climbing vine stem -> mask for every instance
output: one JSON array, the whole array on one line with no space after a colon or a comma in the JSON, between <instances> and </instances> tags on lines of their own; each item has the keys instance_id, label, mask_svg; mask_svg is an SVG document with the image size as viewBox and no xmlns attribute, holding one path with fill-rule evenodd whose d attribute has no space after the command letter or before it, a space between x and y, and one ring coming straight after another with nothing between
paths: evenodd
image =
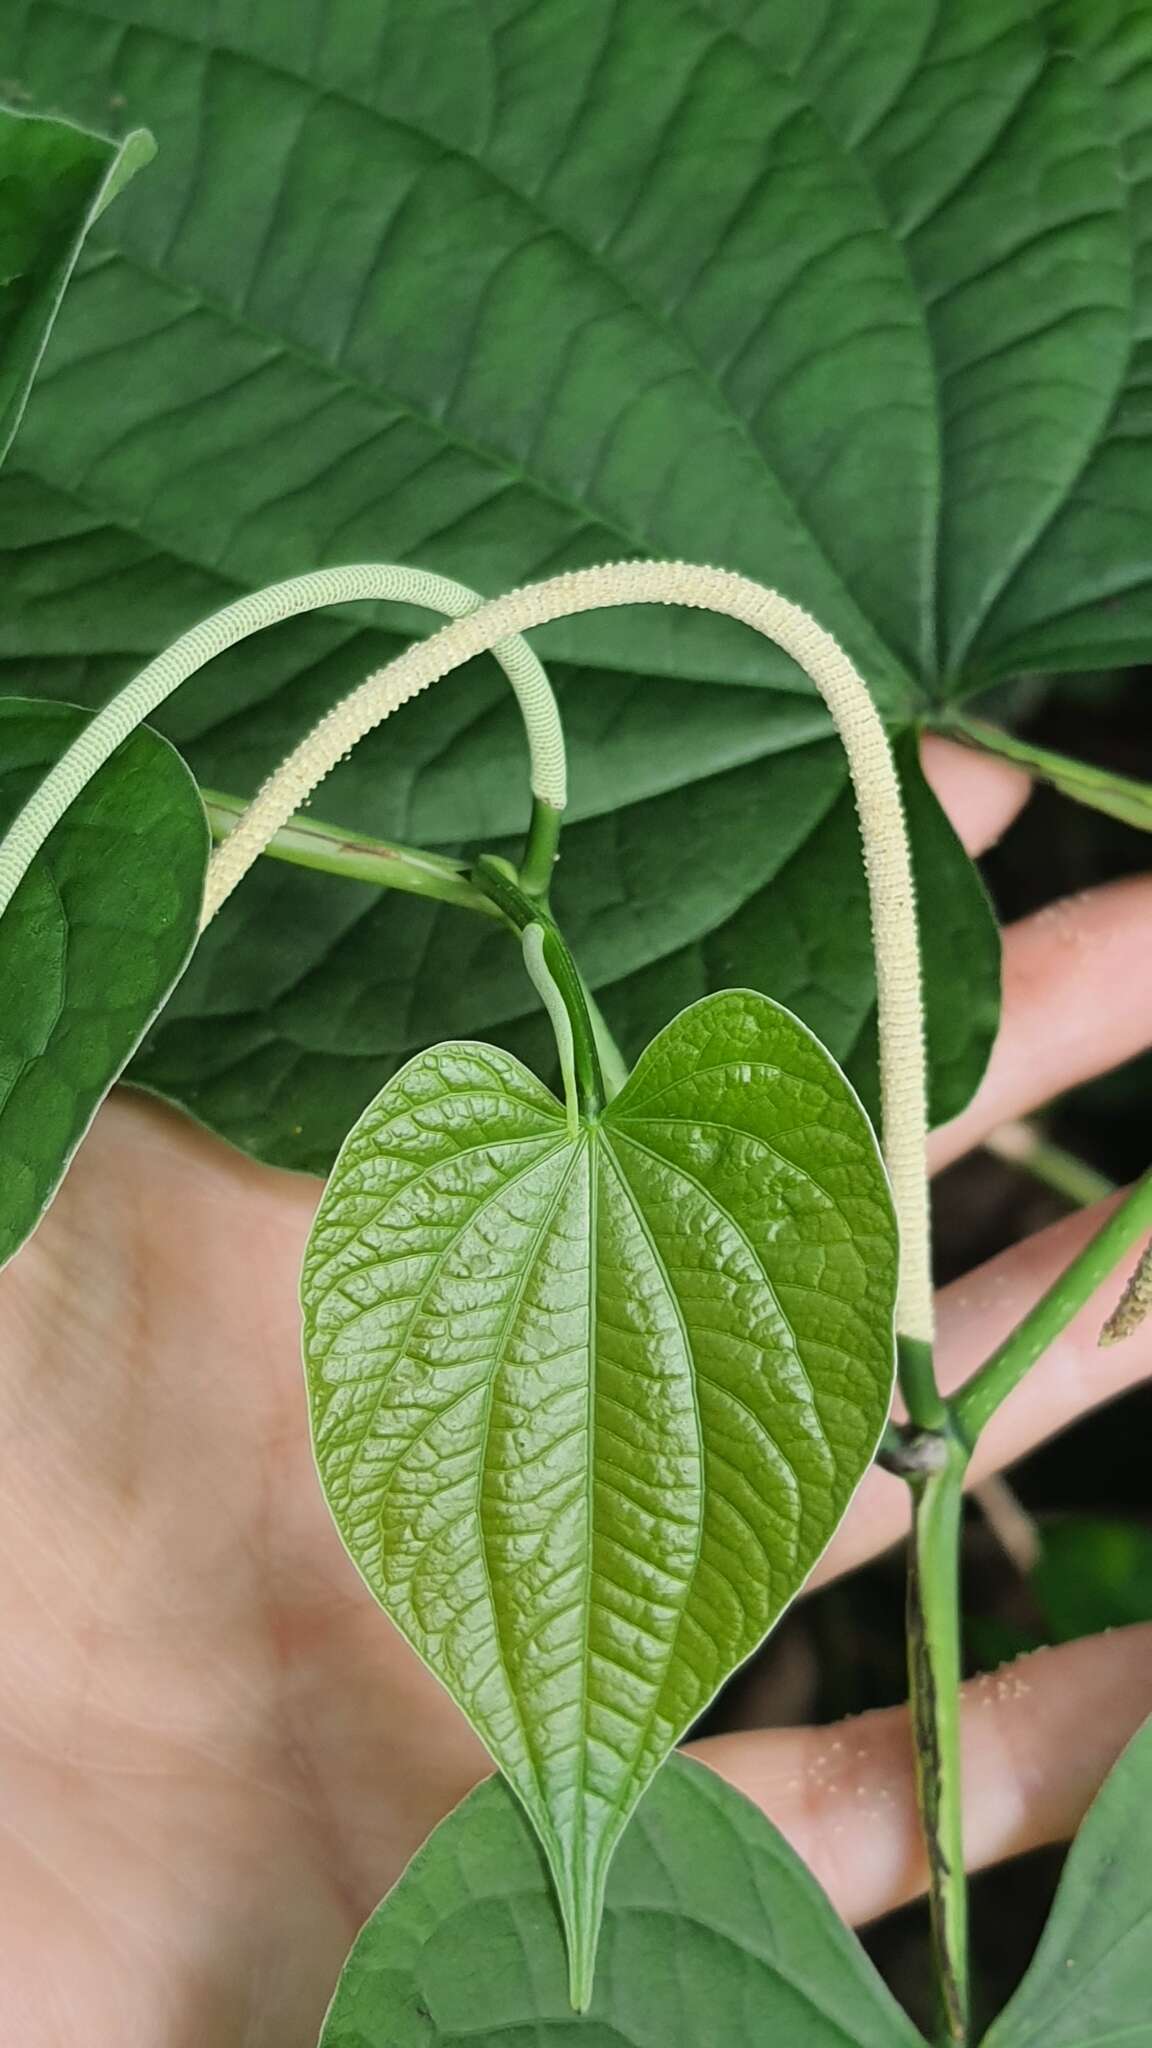
<instances>
[{"instance_id":1,"label":"climbing vine stem","mask_svg":"<svg viewBox=\"0 0 1152 2048\"><path fill-rule=\"evenodd\" d=\"M1152 1168L1117 1204L1095 1235L985 1363L954 1396L950 1407L968 1445L974 1445L990 1418L1131 1249L1152 1232ZM1112 1318L1105 1326L1106 1341L1117 1341Z\"/></svg>"},{"instance_id":2,"label":"climbing vine stem","mask_svg":"<svg viewBox=\"0 0 1152 2048\"><path fill-rule=\"evenodd\" d=\"M918 1800L928 1865L928 1890L942 2042L961 2048L969 2039L968 1899L964 1849L958 1695L961 1675L959 1551L967 1451L953 1432L933 1436L938 1449L938 1469L908 1476L913 1506L907 1583L906 1624L910 1708Z\"/></svg>"}]
</instances>

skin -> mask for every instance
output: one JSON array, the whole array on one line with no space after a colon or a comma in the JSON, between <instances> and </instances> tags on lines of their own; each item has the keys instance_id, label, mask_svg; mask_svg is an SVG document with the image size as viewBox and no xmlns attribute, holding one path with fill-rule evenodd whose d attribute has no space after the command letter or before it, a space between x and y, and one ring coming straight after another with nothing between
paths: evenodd
<instances>
[{"instance_id":1,"label":"skin","mask_svg":"<svg viewBox=\"0 0 1152 2048\"><path fill-rule=\"evenodd\" d=\"M488 1767L475 1738L360 1585L329 1520L311 1466L298 1346L296 1276L318 1186L251 1163L162 1106L123 1092L104 1108L44 1226L0 1280L0 1638L0 1999L6 2039L46 2048L310 2048L355 1930L431 1827ZM1006 1020L987 1079L971 1109L933 1142L938 1165L978 1142L986 1131L1152 1042L1152 880L1117 885L1041 914L1006 934ZM969 1843L976 1864L1070 1832L1115 1756L1152 1705L1152 1628L1136 1628L1040 1655L967 1690L965 1721ZM766 1807L851 1919L868 1918L922 1887L905 1717L884 1712L836 1729L747 1730L698 1745L697 1752ZM1109 1352L1094 1337L1123 1285L1119 1274L996 1418L978 1468L987 1472L1152 1372L1152 1326ZM1042 1234L946 1291L940 1303L942 1377L955 1385L1018 1319L1094 1225L1089 1215ZM1016 770L935 744L929 769L970 845L988 845L1025 798ZM870 1473L816 1577L844 1572L900 1537L908 1510L900 1482Z\"/></svg>"}]
</instances>

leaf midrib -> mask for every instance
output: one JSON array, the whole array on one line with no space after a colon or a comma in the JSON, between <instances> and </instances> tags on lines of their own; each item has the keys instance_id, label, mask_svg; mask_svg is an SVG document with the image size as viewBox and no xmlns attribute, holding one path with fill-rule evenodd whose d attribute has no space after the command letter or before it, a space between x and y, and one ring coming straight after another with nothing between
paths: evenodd
<instances>
[{"instance_id":1,"label":"leaf midrib","mask_svg":"<svg viewBox=\"0 0 1152 2048\"><path fill-rule=\"evenodd\" d=\"M941 0L930 0L922 41L908 71L872 123L844 149L822 106L812 95L805 80L793 73L778 73L765 52L737 24L725 24L725 33L748 49L768 71L785 78L828 138L831 149L857 166L862 180L871 192L879 221L884 225L903 262L910 301L918 316L930 372L929 383L933 413L933 458L931 478L931 505L922 540L921 569L925 576L923 602L919 609L920 669L912 676L880 627L873 627L900 674L910 680L916 693L931 696L931 679L938 674L940 627L940 539L942 522L944 453L939 364L927 306L917 283L905 234L896 227L878 179L866 154L866 145L893 114L921 70L925 55L939 27ZM713 20L707 0L680 0L683 9Z\"/></svg>"},{"instance_id":2,"label":"leaf midrib","mask_svg":"<svg viewBox=\"0 0 1152 2048\"><path fill-rule=\"evenodd\" d=\"M685 1574L677 1604L677 1617L663 1658L659 1682L650 1685L648 1707L629 1771L629 1787L618 1816L621 1829L638 1801L637 1763L643 1771L646 1750L669 1671L677 1656L686 1608L689 1602L702 1555L706 1512L706 1469L703 1427L698 1395L696 1355L679 1296L645 1214L616 1155L612 1130L602 1123L597 1132L600 1145L647 1247L677 1321L691 1391L695 1431L695 1457L699 1488L692 1562ZM617 1836L613 1836L602 1845L601 1856L604 1861L611 1855Z\"/></svg>"},{"instance_id":3,"label":"leaf midrib","mask_svg":"<svg viewBox=\"0 0 1152 2048\"><path fill-rule=\"evenodd\" d=\"M493 1348L494 1367L488 1379L481 1421L481 1454L477 1464L477 1482L473 1510L479 1537L478 1549L493 1623L493 1634L505 1691L521 1731L525 1752L535 1778L537 1793L541 1794L540 1763L536 1743L509 1674L509 1663L500 1605L497 1601L487 1547L482 1503L488 1468L491 1417L497 1380L504 1363L504 1353L515 1318L522 1306L530 1277L535 1274L542 1251L555 1218L571 1188L582 1160L589 1162L589 1183L593 1179L590 1166L590 1141L584 1133L574 1144L565 1136L559 1150L570 1144L572 1157L534 1233L530 1253L524 1258ZM559 1864L562 1851L545 1802L540 1797L538 1825L550 1856ZM589 1386L593 1381L593 1323L589 1323ZM584 1769L587 1745L581 1744L581 1776ZM587 1628L585 1624L585 1653L582 1665L587 1669ZM582 1716L582 1734L586 1734L586 1712ZM594 1301L594 1291L590 1286L589 1299Z\"/></svg>"}]
</instances>

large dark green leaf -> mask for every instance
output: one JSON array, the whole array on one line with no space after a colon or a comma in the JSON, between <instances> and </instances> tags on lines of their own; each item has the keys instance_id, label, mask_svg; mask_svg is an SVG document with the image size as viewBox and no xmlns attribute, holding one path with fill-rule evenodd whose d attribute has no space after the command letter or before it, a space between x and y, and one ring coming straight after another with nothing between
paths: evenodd
<instances>
[{"instance_id":1,"label":"large dark green leaf","mask_svg":"<svg viewBox=\"0 0 1152 2048\"><path fill-rule=\"evenodd\" d=\"M1145 460L1142 95L1124 71L1126 41L1145 33L1131 5L1038 12L1022 0L839 0L834 10L802 0L431 0L413 9L264 0L217 19L187 0L14 0L14 69L29 92L98 117L118 95L161 136L161 168L103 225L0 508L11 559L2 647L48 693L92 693L236 588L358 554L427 561L489 591L556 567L634 551L718 560L778 583L845 641L894 720L1032 661L1126 660L1147 640ZM822 927L772 915L783 838L797 875L818 853L843 785L814 705L791 666L726 625L635 612L551 629L574 722L578 811L628 964L597 969L597 986L641 1041L667 1013L666 992L724 952L741 980L771 956L773 993L801 983L804 1014L839 1013L844 1041L866 1031L867 977L855 868L821 896ZM366 899L318 891L279 899L346 978L345 1013L391 1043L339 1052L314 1042L310 972L285 937L273 1010L213 999L160 1042L150 1073L280 1158L298 1122L326 1157L340 1117L452 1007L456 973L426 965L452 950L426 912L407 911L388 975ZM324 808L353 826L443 846L518 826L521 753L482 679L414 706L350 768ZM368 618L305 624L204 682L171 722L216 787L249 786L314 715L395 643ZM956 1027L942 1109L973 1087L987 1043L988 980L965 1029L971 977L956 955L937 972ZM493 1030L519 1009L513 959L486 976L466 1028ZM967 887L955 856L919 851L929 928Z\"/></svg>"},{"instance_id":2,"label":"large dark green leaf","mask_svg":"<svg viewBox=\"0 0 1152 2048\"><path fill-rule=\"evenodd\" d=\"M472 1720L534 1818L556 1879L572 1944L574 1983L587 1983L609 1857L636 1799L664 1756L793 1597L836 1525L874 1450L890 1396L896 1245L887 1185L868 1121L834 1063L800 1023L763 996L739 991L708 997L678 1017L650 1046L603 1117L570 1135L563 1107L524 1066L493 1047L452 1043L418 1056L380 1093L343 1146L311 1234L304 1270L305 1347L318 1467L336 1521L367 1583Z\"/></svg>"},{"instance_id":3,"label":"large dark green leaf","mask_svg":"<svg viewBox=\"0 0 1152 2048\"><path fill-rule=\"evenodd\" d=\"M1052 1911L1034 1960L1020 1988L985 2039L985 2048L1122 2048L1152 2048L1152 1767L1152 1725L1149 1721L1129 1745L1098 1794L1071 1849Z\"/></svg>"},{"instance_id":4,"label":"large dark green leaf","mask_svg":"<svg viewBox=\"0 0 1152 2048\"><path fill-rule=\"evenodd\" d=\"M991 609L981 631L977 660L995 659L998 672L1035 667L1075 670L1146 662L1152 642L1152 563L1148 542L1152 509L1152 465L1147 458L1152 431L1152 160L1152 11L1144 0L1048 0L1041 10L1054 46L1067 52L1106 93L1109 135L1124 194L1130 247L1131 309L1126 370L1104 418L1095 427L1073 488L1051 509L1048 520Z\"/></svg>"},{"instance_id":5,"label":"large dark green leaf","mask_svg":"<svg viewBox=\"0 0 1152 2048\"><path fill-rule=\"evenodd\" d=\"M0 921L0 1263L9 1257L35 1226L103 1096L119 1074L181 971L195 941L208 847L207 820L195 785L177 753L159 736L143 730L118 750L88 785L32 864ZM86 714L65 706L0 698L0 834L39 780L86 723Z\"/></svg>"},{"instance_id":6,"label":"large dark green leaf","mask_svg":"<svg viewBox=\"0 0 1152 2048\"><path fill-rule=\"evenodd\" d=\"M138 129L120 145L61 120L23 114L0 104L0 461L8 451L23 414L29 391L83 241L91 223L153 151L151 136Z\"/></svg>"},{"instance_id":7,"label":"large dark green leaf","mask_svg":"<svg viewBox=\"0 0 1152 2048\"><path fill-rule=\"evenodd\" d=\"M497 1778L481 1786L440 1826L363 1930L348 1959L319 2048L528 2048L713 2048L773 2048L923 2048L918 2036L799 1859L756 1808L701 1766L673 1757L659 1773L625 1838L610 1877L595 1994L588 2016L578 2020L569 2008L562 1941L542 1856L508 1788Z\"/></svg>"}]
</instances>

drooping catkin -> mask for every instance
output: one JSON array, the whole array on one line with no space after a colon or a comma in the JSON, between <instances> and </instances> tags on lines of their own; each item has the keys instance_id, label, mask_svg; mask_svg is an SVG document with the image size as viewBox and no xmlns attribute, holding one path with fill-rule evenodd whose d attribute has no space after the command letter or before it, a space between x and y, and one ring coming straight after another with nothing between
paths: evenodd
<instances>
[{"instance_id":1,"label":"drooping catkin","mask_svg":"<svg viewBox=\"0 0 1152 2048\"><path fill-rule=\"evenodd\" d=\"M741 621L783 648L810 677L830 710L845 746L860 824L869 893L878 988L883 1147L900 1230L901 1270L897 1322L900 1333L930 1343L933 1332L929 1207L926 1173L927 1091L919 940L911 864L901 791L884 725L867 686L837 642L800 607L762 584L733 572L684 562L626 561L561 574L492 601L411 648L359 686L328 714L268 780L211 863L205 918L222 903L263 849L348 749L409 699L471 658L541 624L589 611L631 604L665 604L714 611Z\"/></svg>"}]
</instances>

